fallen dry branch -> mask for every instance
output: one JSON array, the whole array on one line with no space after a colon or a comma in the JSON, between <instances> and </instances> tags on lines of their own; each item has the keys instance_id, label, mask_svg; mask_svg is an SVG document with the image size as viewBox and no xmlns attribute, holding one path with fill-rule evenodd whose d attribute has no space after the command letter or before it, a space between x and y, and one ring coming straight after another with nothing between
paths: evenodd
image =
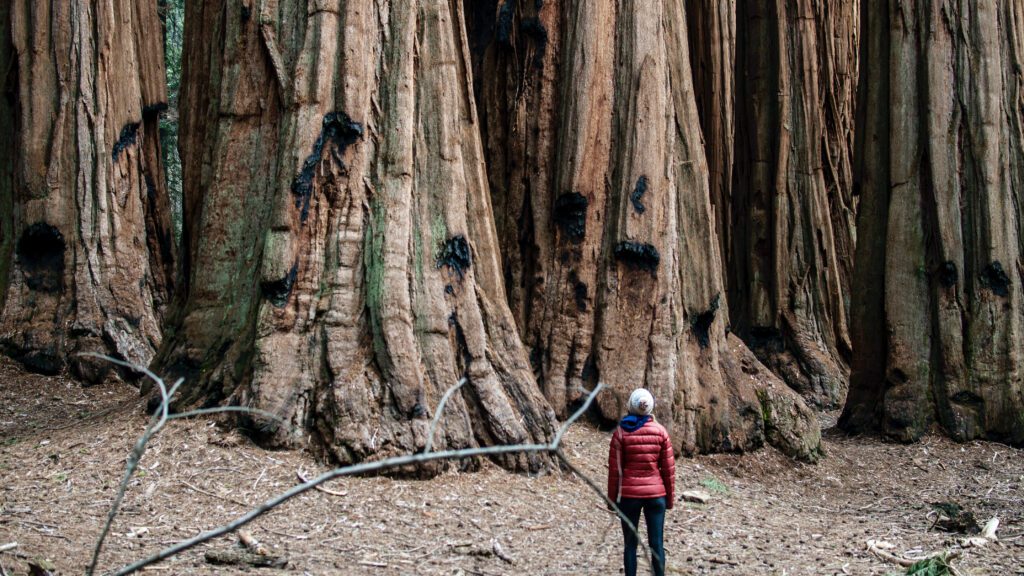
<instances>
[{"instance_id":1,"label":"fallen dry branch","mask_svg":"<svg viewBox=\"0 0 1024 576\"><path fill-rule=\"evenodd\" d=\"M118 513L129 483L137 468L149 441L167 423L169 412L169 402L174 393L185 380L180 378L168 391L163 380L146 368L101 355L91 354L86 354L83 356L91 356L107 360L117 365L137 370L153 380L158 386L162 401L158 411L154 413L145 431L136 443L127 461L126 470L100 535L95 546L91 560L86 572L86 576L93 576L105 540Z\"/></svg>"},{"instance_id":2,"label":"fallen dry branch","mask_svg":"<svg viewBox=\"0 0 1024 576\"><path fill-rule=\"evenodd\" d=\"M148 443L170 420L227 412L248 412L260 414L281 421L279 417L261 410L232 406L196 410L172 415L170 413L170 403L178 389L184 382L183 378L179 379L168 389L162 379L146 367L124 361L100 354L84 353L83 357L93 357L108 361L116 365L129 368L148 377L157 385L161 398L161 403L151 418L149 424L134 446L127 460L125 473L119 486L103 527L95 545L91 559L86 571L86 576L92 576L97 565L105 541L110 532L114 520L118 514L130 481L139 465ZM60 535L54 537L66 538Z\"/></svg>"},{"instance_id":3,"label":"fallen dry branch","mask_svg":"<svg viewBox=\"0 0 1024 576\"><path fill-rule=\"evenodd\" d=\"M115 576L121 576L134 573L146 567L213 539L238 530L269 511L286 502L329 481L342 477L364 474L441 460L455 460L481 456L527 453L547 453L555 456L596 492L630 529L639 536L637 530L615 503L611 502L594 482L571 463L561 450L561 441L570 426L574 423L589 409L597 395L606 386L600 382L575 413L563 423L550 443L505 445L421 453L395 457L333 469L294 487L254 508L234 521L168 547L155 554L124 567L115 572ZM443 401L451 395L447 391L436 412L441 413L444 406ZM641 542L646 555L650 555L649 549ZM169 394L164 396L164 405L168 402ZM461 386L464 382L460 380L453 388ZM152 433L143 435L147 442Z\"/></svg>"},{"instance_id":4,"label":"fallen dry branch","mask_svg":"<svg viewBox=\"0 0 1024 576\"><path fill-rule=\"evenodd\" d=\"M234 548L235 549L212 549L205 552L204 557L208 563L218 565L231 565L278 568L285 568L288 563L287 559L269 555L259 554L246 550Z\"/></svg>"},{"instance_id":5,"label":"fallen dry branch","mask_svg":"<svg viewBox=\"0 0 1024 576\"><path fill-rule=\"evenodd\" d=\"M463 378L445 393L437 407L424 452L353 465L334 469L308 480L298 473L302 483L257 506L231 522L170 546L148 557L114 571L115 576L131 574L215 538L234 532L278 506L310 490L321 489L324 483L341 477L371 473L441 460L456 460L481 456L493 456L505 454L544 453L553 455L589 486L639 539L638 531L616 504L608 500L603 490L591 479L574 466L561 450L561 441L567 431L589 408L605 385L601 382L591 391L583 404L562 425L549 443L504 445L434 452L430 451L432 438L447 401L456 390L466 383ZM135 369L152 379L159 387L162 401L150 424L137 442L128 463L128 469L116 496L105 526L97 543L87 575L92 576L104 540L117 513L127 488L127 483L138 464L147 444L169 419L169 404L181 381L180 380L168 391L160 378L144 367L136 366L108 357L98 356L116 364ZM216 413L222 410L215 408L187 413L189 416ZM249 411L243 407L226 407L226 411ZM641 541L645 556L650 557L650 549ZM215 554L212 562L229 559ZM491 550L494 554L507 561L497 550ZM231 554L236 559L242 558L236 554Z\"/></svg>"},{"instance_id":6,"label":"fallen dry branch","mask_svg":"<svg viewBox=\"0 0 1024 576\"><path fill-rule=\"evenodd\" d=\"M6 552L14 549L18 547L18 542L12 542L6 544L0 545L0 553Z\"/></svg>"}]
</instances>

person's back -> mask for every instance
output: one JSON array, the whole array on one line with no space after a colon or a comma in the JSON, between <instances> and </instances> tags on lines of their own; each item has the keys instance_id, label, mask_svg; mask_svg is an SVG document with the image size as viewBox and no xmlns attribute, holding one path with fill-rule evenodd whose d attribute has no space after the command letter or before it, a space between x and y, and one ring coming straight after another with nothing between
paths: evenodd
<instances>
[{"instance_id":1,"label":"person's back","mask_svg":"<svg viewBox=\"0 0 1024 576\"><path fill-rule=\"evenodd\" d=\"M651 419L633 431L627 431L621 427L616 431L620 448L609 455L613 459L617 459L619 450L622 454L621 471L621 492L618 496L622 498L656 498L664 496L668 502L675 496L669 493L674 486L674 460L668 434L662 425ZM617 440L613 437L613 447Z\"/></svg>"},{"instance_id":2,"label":"person's back","mask_svg":"<svg viewBox=\"0 0 1024 576\"><path fill-rule=\"evenodd\" d=\"M654 402L652 394L643 389L637 389L629 398L629 414L623 418L613 434L609 451L608 482L608 498L617 504L634 527L622 522L625 545L623 559L626 576L635 576L637 564L636 555L638 540L633 528L638 528L641 511L644 515L656 574L664 574L663 528L665 511L673 507L675 466L673 449L666 429L655 421L652 414Z\"/></svg>"}]
</instances>

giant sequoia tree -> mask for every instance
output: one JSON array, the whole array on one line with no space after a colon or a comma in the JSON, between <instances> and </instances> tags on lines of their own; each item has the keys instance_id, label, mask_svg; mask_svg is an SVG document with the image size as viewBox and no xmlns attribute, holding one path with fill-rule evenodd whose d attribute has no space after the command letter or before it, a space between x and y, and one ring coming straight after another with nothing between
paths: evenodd
<instances>
[{"instance_id":1,"label":"giant sequoia tree","mask_svg":"<svg viewBox=\"0 0 1024 576\"><path fill-rule=\"evenodd\" d=\"M858 225L857 269L854 277L853 324L854 361L849 399L840 424L851 430L876 429L904 441L917 439L936 423L957 439L988 438L1024 443L1024 418L1021 262L1021 195L1024 190L1024 125L1022 119L1024 32L1024 5L1014 0L974 0L949 3L902 3L888 8L886 1L866 1L855 176L862 196Z\"/></svg>"},{"instance_id":2,"label":"giant sequoia tree","mask_svg":"<svg viewBox=\"0 0 1024 576\"><path fill-rule=\"evenodd\" d=\"M471 4L466 20L471 24L490 179L511 304L542 387L554 408L562 414L598 379L611 387L598 401L604 417L617 418L631 389L646 385L662 400L657 410L679 449L693 451L744 449L759 444L765 436L788 451L808 458L817 450L817 426L804 404L762 367L736 338L728 336L726 296L688 54L686 18L678 1L616 2L609 0L534 3L507 1Z\"/></svg>"},{"instance_id":3,"label":"giant sequoia tree","mask_svg":"<svg viewBox=\"0 0 1024 576\"><path fill-rule=\"evenodd\" d=\"M157 116L166 99L160 28L155 3L147 0L47 1L16 0L4 3L0 17L0 130L5 140L0 155L0 242L4 263L0 267L0 347L35 370L57 372L69 361L76 375L88 381L103 379L108 365L75 355L80 352L104 352L139 363L148 362L161 338L162 309L173 280L173 252L156 133Z\"/></svg>"},{"instance_id":4,"label":"giant sequoia tree","mask_svg":"<svg viewBox=\"0 0 1024 576\"><path fill-rule=\"evenodd\" d=\"M763 362L814 404L837 407L845 395L850 346L847 327L847 300L852 267L853 211L851 172L853 107L857 57L858 7L853 0L743 3L691 0L687 2L690 25L698 30L689 38L694 54L694 74L711 178L711 187L727 276L732 326Z\"/></svg>"},{"instance_id":5,"label":"giant sequoia tree","mask_svg":"<svg viewBox=\"0 0 1024 576\"><path fill-rule=\"evenodd\" d=\"M734 329L772 369L791 386L821 406L837 407L845 397L847 364L850 355L845 298L849 288L842 283L849 276L841 271L851 264L837 247L836 236L848 238L838 246L849 246L848 218L841 212L835 216L841 228L834 230L832 206L842 207L849 194L850 144L845 138L849 133L853 100L851 69L855 67L856 10L854 1L779 0L768 2L740 2L737 20L737 81L736 156L731 221L730 299Z\"/></svg>"},{"instance_id":6,"label":"giant sequoia tree","mask_svg":"<svg viewBox=\"0 0 1024 576\"><path fill-rule=\"evenodd\" d=\"M263 420L255 422L267 443L282 445L313 440L341 463L423 449L432 413L444 390L465 376L467 383L447 406L434 446L450 448L547 440L555 418L535 383L504 296L497 245L478 132L461 3L442 0L382 0L377 2L195 0L187 1L181 135L185 198L184 283L157 366L188 377L183 401L238 403L271 411L294 425L294 429ZM535 469L545 464L538 456L509 456L502 463L512 468Z\"/></svg>"}]
</instances>

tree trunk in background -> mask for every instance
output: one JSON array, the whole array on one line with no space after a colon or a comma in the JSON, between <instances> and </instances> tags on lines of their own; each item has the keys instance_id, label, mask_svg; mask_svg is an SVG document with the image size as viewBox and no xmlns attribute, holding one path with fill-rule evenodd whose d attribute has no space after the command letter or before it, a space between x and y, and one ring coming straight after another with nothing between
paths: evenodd
<instances>
[{"instance_id":1,"label":"tree trunk in background","mask_svg":"<svg viewBox=\"0 0 1024 576\"><path fill-rule=\"evenodd\" d=\"M655 412L670 430L676 447L686 452L748 449L768 439L794 455L812 459L818 453L818 423L802 401L763 368L737 339L727 337L721 263L689 65L685 14L676 1L616 2L609 0L533 3L508 1L473 5L467 13L478 74L489 172L511 301L544 392L563 416L598 380L611 386L598 400L603 416L617 419L632 388L648 386L660 401Z\"/></svg>"},{"instance_id":2,"label":"tree trunk in background","mask_svg":"<svg viewBox=\"0 0 1024 576\"><path fill-rule=\"evenodd\" d=\"M162 309L173 282L174 261L156 127L157 117L166 100L160 25L154 4L148 0L52 1L15 0L1 21L11 34L0 47L0 66L6 101L0 112L0 123L10 123L13 112L12 144L0 166L0 200L13 207L13 216L2 224L5 254L13 253L9 269L0 271L6 300L0 320L0 347L32 369L53 374L69 363L75 375L91 383L103 379L110 368L106 362L75 356L83 351L105 353L145 365L160 342ZM3 178L5 166L13 166L13 179Z\"/></svg>"},{"instance_id":3,"label":"tree trunk in background","mask_svg":"<svg viewBox=\"0 0 1024 576\"><path fill-rule=\"evenodd\" d=\"M937 423L955 439L987 438L1021 444L1024 440L1024 395L1021 384L1024 343L1022 324L1020 195L1024 187L1024 128L1021 109L1024 6L1018 0L961 0L955 6L907 3L888 10L884 1L865 1L858 127L856 176L862 199L858 222L857 270L852 311L854 351L850 396L839 424L849 430L877 429L898 440L914 441Z\"/></svg>"},{"instance_id":4,"label":"tree trunk in background","mask_svg":"<svg viewBox=\"0 0 1024 576\"><path fill-rule=\"evenodd\" d=\"M538 389L506 303L475 110L461 3L442 0L306 1L187 1L181 136L185 189L186 283L156 366L187 378L184 402L240 404L271 411L308 435L259 418L252 423L271 446L311 442L342 463L411 452L424 448L432 413L444 391L465 376L469 381L447 405L434 445L438 449L549 440L555 425L554 415ZM536 470L548 463L543 456L510 455L500 460L508 468Z\"/></svg>"},{"instance_id":5,"label":"tree trunk in background","mask_svg":"<svg viewBox=\"0 0 1024 576\"><path fill-rule=\"evenodd\" d=\"M14 244L13 217L14 169L15 147L10 145L0 146L0 312L4 307ZM11 26L11 11L8 4L0 9L0 136L7 138L15 132L17 85L17 70L14 65L15 59Z\"/></svg>"},{"instance_id":6,"label":"tree trunk in background","mask_svg":"<svg viewBox=\"0 0 1024 576\"><path fill-rule=\"evenodd\" d=\"M849 220L851 194L848 134L853 97L849 72L855 64L857 10L852 0L839 2L778 0L765 3L740 3L737 22L737 141L730 237L733 254L728 269L733 328L761 360L812 403L828 408L838 407L845 396L850 346L847 327L848 259L852 238Z\"/></svg>"}]
</instances>

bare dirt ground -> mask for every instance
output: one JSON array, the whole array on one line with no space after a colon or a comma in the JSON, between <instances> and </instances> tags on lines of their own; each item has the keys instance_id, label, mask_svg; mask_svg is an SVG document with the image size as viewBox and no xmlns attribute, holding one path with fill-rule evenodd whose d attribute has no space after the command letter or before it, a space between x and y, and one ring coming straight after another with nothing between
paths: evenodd
<instances>
[{"instance_id":1,"label":"bare dirt ground","mask_svg":"<svg viewBox=\"0 0 1024 576\"><path fill-rule=\"evenodd\" d=\"M894 553L914 555L958 547L962 536L930 530L930 502L955 501L974 513L982 524L994 515L1000 518L999 543L965 550L955 564L963 574L1024 574L1024 453L1000 444L977 442L960 445L937 437L909 447L829 432L826 437L827 458L817 465L797 464L769 449L752 454L681 458L678 463L678 490L703 489L713 495L708 505L679 503L666 520L666 545L670 574L861 575L903 573L864 550L867 539L883 539L895 545ZM235 547L235 537L225 537L147 569L153 574L428 574L432 575L561 574L620 574L620 528L586 484L561 473L527 478L487 465L478 473L450 472L430 481L348 477L328 485L343 496L310 491L249 525L254 536L291 562L286 570L210 566L204 559L205 550ZM126 457L146 423L136 390L121 383L84 389L69 379L29 375L2 359L0 363L0 545L17 541L17 548L0 553L0 574L25 574L30 560L48 560L60 574L82 574L123 472ZM268 452L209 420L176 421L151 443L99 564L105 573L230 520L296 483L296 471L316 472L327 469L302 452ZM575 463L603 486L609 434L579 423L569 433L565 449ZM512 563L493 554L494 539Z\"/></svg>"}]
</instances>

